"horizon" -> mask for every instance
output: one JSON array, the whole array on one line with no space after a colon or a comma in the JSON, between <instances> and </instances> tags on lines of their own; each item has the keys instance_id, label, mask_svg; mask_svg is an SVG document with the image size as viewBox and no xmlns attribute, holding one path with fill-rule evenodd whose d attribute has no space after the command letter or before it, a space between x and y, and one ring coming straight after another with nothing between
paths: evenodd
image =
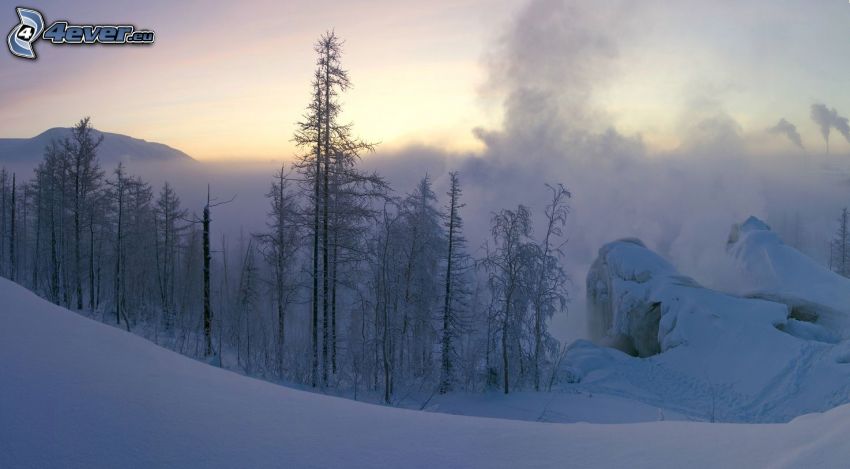
<instances>
[{"instance_id":1,"label":"horizon","mask_svg":"<svg viewBox=\"0 0 850 469\"><path fill-rule=\"evenodd\" d=\"M506 41L525 2L470 0L414 6L392 2L347 3L330 11L330 18L312 14L305 1L278 5L261 2L235 8L224 3L206 6L201 16L190 6L170 6L163 2L141 8L101 1L71 6L49 1L39 6L49 20L59 18L107 21L125 17L158 31L155 45L132 48L58 48L40 45L41 60L24 64L6 54L0 60L0 100L7 104L0 112L1 138L26 138L53 127L67 127L79 117L74 110L84 103L97 129L170 145L199 160L290 160L295 151L291 141L293 126L306 108L313 41L325 30L335 29L344 39L344 61L355 85L342 97L347 107L344 116L367 140L380 142L379 152L399 153L410 147L425 146L451 154L481 154L486 146L475 129L495 131L503 127L508 93L499 74ZM835 77L848 75L850 67L832 58L846 56L850 49L846 41L835 41L850 17L847 5L763 1L741 8L728 4L642 2L640 6L625 3L573 4L564 13L589 26L599 43L590 45L598 56L577 72L563 76L563 86L580 90L570 98L588 109L581 125L599 131L608 128L640 138L650 155L676 153L686 146L696 121L727 118L751 154L822 152L824 146L809 108L816 102L850 115L850 94ZM217 23L252 25L261 35L250 53L237 53L228 42L211 47L201 39L204 30ZM580 59L582 37L559 31L543 17L528 19L539 24L555 42L528 44L560 62ZM800 130L804 151L766 130L773 127L783 118ZM850 153L850 145L844 138L831 138L831 153ZM102 78L118 70L122 79L106 83ZM265 12L261 22L250 16L257 11ZM352 18L357 26L343 26Z\"/></svg>"}]
</instances>

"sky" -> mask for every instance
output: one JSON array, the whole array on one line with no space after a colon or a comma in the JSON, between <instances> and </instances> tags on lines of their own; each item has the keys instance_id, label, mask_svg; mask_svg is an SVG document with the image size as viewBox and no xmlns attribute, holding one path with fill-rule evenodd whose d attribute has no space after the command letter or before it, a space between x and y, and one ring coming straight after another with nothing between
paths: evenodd
<instances>
[{"instance_id":1,"label":"sky","mask_svg":"<svg viewBox=\"0 0 850 469\"><path fill-rule=\"evenodd\" d=\"M126 22L156 31L156 43L149 47L62 47L36 43L39 59L34 63L0 54L0 98L5 104L0 111L0 137L31 136L53 126L68 126L84 114L90 115L97 128L170 144L200 159L239 157L280 158L293 152L289 138L309 99L309 85L315 59L311 46L323 31L334 29L346 40L344 62L355 86L344 98L347 116L363 136L390 147L426 141L447 149L468 149L476 146L471 127L490 121L476 91L485 76L480 63L483 42L511 8L511 2L471 0L427 2L402 2L385 0L332 2L331 1L185 2L151 1L37 2L48 23L59 18L88 25L93 22ZM0 14L10 28L18 21L12 4L6 3Z\"/></svg>"},{"instance_id":2,"label":"sky","mask_svg":"<svg viewBox=\"0 0 850 469\"><path fill-rule=\"evenodd\" d=\"M391 152L412 145L425 145L449 152L480 152L485 145L473 129L498 129L503 123L506 96L492 65L512 20L528 4L525 0L343 1L168 2L156 1L33 2L49 23L60 18L82 24L127 22L156 31L156 44L148 47L69 47L37 43L38 61L31 62L0 53L0 137L29 137L55 126L67 126L88 114L97 128L169 144L199 159L281 159L292 155L291 133L307 102L313 62L312 44L322 32L333 27L346 41L344 62L355 86L344 98L345 118L355 123L356 133ZM617 58L601 64L587 99L599 125L640 137L651 153L668 153L685 145L690 124L708 116L724 115L738 124L749 149L755 152L794 151L794 147L779 135L764 132L783 118L797 127L807 151L822 151L823 141L810 115L810 105L821 101L841 114L850 114L850 90L847 86L850 46L850 4L842 1L684 1L606 2L569 2L582 11L575 21L593 21L617 42L604 52ZM0 28L16 25L15 5L4 1L0 13ZM552 51L552 61L570 44L547 43L538 47ZM833 136L830 143L833 152L850 151L847 142ZM537 18L537 26L545 27L546 18Z\"/></svg>"},{"instance_id":3,"label":"sky","mask_svg":"<svg viewBox=\"0 0 850 469\"><path fill-rule=\"evenodd\" d=\"M363 158L363 166L384 176L398 195L406 194L426 173L433 179L436 194L445 195L449 171L459 171L464 192L464 220L471 255L480 257L493 212L522 204L531 207L538 234L548 194L544 184L564 183L573 194L563 262L571 279L571 313L557 327L563 338L583 330L584 276L603 244L624 237L635 237L706 286L735 291L734 269L724 252L731 227L754 215L766 221L790 244L827 265L837 216L850 202L850 127L843 117L850 114L850 5L844 1L606 0L313 1L216 3L152 1L148 2L37 2L47 21L62 19L82 23L131 23L157 32L157 44L143 47L63 47L37 43L38 61L30 62L0 53L0 137L29 137L55 126L69 126L87 114L98 129L169 144L208 164L177 170L159 165L131 168L158 188L167 179L177 188L187 207L199 207L209 182L220 197L239 196L218 212L232 238L262 227L267 206L262 196L277 164L294 156L291 134L309 99L314 41L330 27L346 40L344 60L355 87L345 94L343 119L354 123L354 135L379 143L377 153ZM811 110L817 103L821 120L831 118L830 155ZM7 4L7 18L9 29L16 21L13 5Z\"/></svg>"}]
</instances>

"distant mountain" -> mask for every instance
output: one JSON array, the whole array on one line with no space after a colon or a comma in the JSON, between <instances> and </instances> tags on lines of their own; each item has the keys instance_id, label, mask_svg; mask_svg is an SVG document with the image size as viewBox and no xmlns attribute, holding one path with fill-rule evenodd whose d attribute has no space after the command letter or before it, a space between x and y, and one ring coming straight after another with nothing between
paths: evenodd
<instances>
[{"instance_id":1,"label":"distant mountain","mask_svg":"<svg viewBox=\"0 0 850 469\"><path fill-rule=\"evenodd\" d=\"M134 138L124 135L93 130L96 136L103 135L104 139L97 152L101 165L109 167L115 165L119 162L166 161L194 161L190 156L179 150L163 144ZM71 135L71 128L52 128L32 138L0 138L0 163L36 163L42 159L45 147L54 139L61 140Z\"/></svg>"}]
</instances>

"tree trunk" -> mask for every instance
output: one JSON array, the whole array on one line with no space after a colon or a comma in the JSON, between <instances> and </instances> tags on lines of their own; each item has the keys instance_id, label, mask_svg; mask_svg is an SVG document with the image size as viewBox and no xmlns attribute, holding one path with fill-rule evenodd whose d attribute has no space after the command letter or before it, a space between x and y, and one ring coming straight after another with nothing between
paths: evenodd
<instances>
[{"instance_id":1,"label":"tree trunk","mask_svg":"<svg viewBox=\"0 0 850 469\"><path fill-rule=\"evenodd\" d=\"M94 267L95 247L94 213L94 209L91 210L89 226L90 230L89 270L89 307L93 312L95 308L95 271Z\"/></svg>"},{"instance_id":2,"label":"tree trunk","mask_svg":"<svg viewBox=\"0 0 850 469\"><path fill-rule=\"evenodd\" d=\"M319 141L317 142L316 149L316 162L314 188L314 209L313 232L312 301L312 371L311 382L313 388L317 387L318 381L318 299L319 234L320 190L321 166L321 153ZM319 131L319 140L321 137L321 125L318 125Z\"/></svg>"},{"instance_id":3,"label":"tree trunk","mask_svg":"<svg viewBox=\"0 0 850 469\"><path fill-rule=\"evenodd\" d=\"M278 339L277 360L278 376L282 378L284 370L285 321L284 274L285 265L284 252L284 245L286 242L284 231L284 224L285 220L283 212L284 200L285 195L284 190L284 176L282 167L278 187L279 191L278 198L278 209L276 255L276 270L278 310Z\"/></svg>"},{"instance_id":4,"label":"tree trunk","mask_svg":"<svg viewBox=\"0 0 850 469\"><path fill-rule=\"evenodd\" d=\"M121 310L121 304L122 262L122 251L123 207L123 177L119 172L117 186L117 198L118 212L116 242L115 263L114 296L116 320L116 324L120 326Z\"/></svg>"},{"instance_id":5,"label":"tree trunk","mask_svg":"<svg viewBox=\"0 0 850 469\"><path fill-rule=\"evenodd\" d=\"M539 366L542 341L541 333L542 335L541 326L541 314L539 306L535 309L535 340L534 363L533 375L535 391L540 392Z\"/></svg>"},{"instance_id":6,"label":"tree trunk","mask_svg":"<svg viewBox=\"0 0 850 469\"><path fill-rule=\"evenodd\" d=\"M36 237L33 254L32 288L36 291L40 291L39 286L39 280L38 273L40 270L40 247L42 227L42 220L44 211L43 204L43 193L42 182L37 180L37 196L35 225L36 231Z\"/></svg>"},{"instance_id":7,"label":"tree trunk","mask_svg":"<svg viewBox=\"0 0 850 469\"><path fill-rule=\"evenodd\" d=\"M323 332L322 355L322 378L323 386L327 386L328 382L329 309L329 248L328 225L330 151L330 93L331 89L330 76L330 45L326 43L324 62L325 73L324 90L324 123L325 127L323 135L324 170L322 176L323 189L322 194L322 243L323 261L322 274L323 322L322 326Z\"/></svg>"},{"instance_id":8,"label":"tree trunk","mask_svg":"<svg viewBox=\"0 0 850 469\"><path fill-rule=\"evenodd\" d=\"M451 302L452 264L453 258L456 200L453 186L450 203L447 266L445 281L445 291L443 319L442 356L442 376L439 391L442 395L449 391L450 385L452 368L450 355L451 349L450 323L451 307Z\"/></svg>"},{"instance_id":9,"label":"tree trunk","mask_svg":"<svg viewBox=\"0 0 850 469\"><path fill-rule=\"evenodd\" d=\"M51 181L50 223L51 237L51 292L52 300L55 304L59 304L59 265L57 247L55 205L55 187Z\"/></svg>"},{"instance_id":10,"label":"tree trunk","mask_svg":"<svg viewBox=\"0 0 850 469\"><path fill-rule=\"evenodd\" d=\"M12 178L11 195L10 231L9 252L9 279L14 282L16 279L16 267L17 269L16 260L15 246L16 236L16 176L13 172Z\"/></svg>"},{"instance_id":11,"label":"tree trunk","mask_svg":"<svg viewBox=\"0 0 850 469\"><path fill-rule=\"evenodd\" d=\"M6 245L5 241L6 235L6 210L7 206L6 189L6 182L7 174L4 168L0 172L0 276L5 276L5 268L6 260L5 255L6 251L5 247Z\"/></svg>"},{"instance_id":12,"label":"tree trunk","mask_svg":"<svg viewBox=\"0 0 850 469\"><path fill-rule=\"evenodd\" d=\"M75 192L74 197L74 271L75 278L76 304L77 310L82 310L83 306L82 285L81 248L81 219L80 215L82 203L82 199L80 175L81 169L78 155L77 160L74 187Z\"/></svg>"},{"instance_id":13,"label":"tree trunk","mask_svg":"<svg viewBox=\"0 0 850 469\"><path fill-rule=\"evenodd\" d=\"M338 253L338 238L335 230L334 237L332 259L331 290L331 360L332 372L335 376L337 372L337 323L336 319L337 299L337 277L338 261L337 257Z\"/></svg>"},{"instance_id":14,"label":"tree trunk","mask_svg":"<svg viewBox=\"0 0 850 469\"><path fill-rule=\"evenodd\" d=\"M506 297L506 304L502 327L502 335L501 339L502 345L503 371L503 384L504 394L509 394L509 369L508 346L508 327L509 327L512 297L512 292L509 292Z\"/></svg>"},{"instance_id":15,"label":"tree trunk","mask_svg":"<svg viewBox=\"0 0 850 469\"><path fill-rule=\"evenodd\" d=\"M204 207L202 224L203 226L203 322L205 346L205 356L212 356L211 327L212 315L210 301L210 263L211 259L210 248L210 224L209 187L208 190L207 205Z\"/></svg>"}]
</instances>

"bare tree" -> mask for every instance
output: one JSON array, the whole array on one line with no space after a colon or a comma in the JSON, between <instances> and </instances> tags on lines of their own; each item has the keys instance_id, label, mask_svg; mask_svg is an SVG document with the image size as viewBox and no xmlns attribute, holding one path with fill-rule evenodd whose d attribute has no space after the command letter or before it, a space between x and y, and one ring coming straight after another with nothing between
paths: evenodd
<instances>
[{"instance_id":1,"label":"bare tree","mask_svg":"<svg viewBox=\"0 0 850 469\"><path fill-rule=\"evenodd\" d=\"M540 391L540 369L547 342L550 350L557 345L548 333L546 323L555 312L565 310L568 296L566 287L567 277L559 262L563 255L562 246L565 241L557 242L564 237L563 231L569 212L568 202L571 195L563 185L553 186L546 184L551 193L551 199L545 210L546 222L546 230L542 241L536 248L537 259L535 266L537 273L533 287L532 302L534 317L534 335L533 378L535 391Z\"/></svg>"},{"instance_id":2,"label":"bare tree","mask_svg":"<svg viewBox=\"0 0 850 469\"><path fill-rule=\"evenodd\" d=\"M211 330L212 314L210 302L210 264L211 260L210 247L210 203L209 186L207 187L207 202L203 209L203 217L202 221L203 231L203 324L205 351L205 355L209 357L212 353L211 336Z\"/></svg>"},{"instance_id":3,"label":"bare tree","mask_svg":"<svg viewBox=\"0 0 850 469\"><path fill-rule=\"evenodd\" d=\"M211 356L213 353L212 342L212 323L213 315L211 305L210 283L211 271L211 252L210 237L211 215L211 209L232 202L236 196L226 201L216 202L210 196L210 189L208 184L206 203L203 209L203 215L201 219L187 220L191 223L199 223L202 225L203 265L203 323L204 345L204 356Z\"/></svg>"},{"instance_id":4,"label":"bare tree","mask_svg":"<svg viewBox=\"0 0 850 469\"><path fill-rule=\"evenodd\" d=\"M114 182L107 182L111 186L115 204L116 228L114 251L114 268L113 297L115 312L116 324L120 326L122 316L126 318L126 316L122 310L124 303L123 299L124 287L124 275L125 270L123 261L124 255L124 248L125 208L127 196L131 182L125 173L123 164L120 163L114 172L115 178ZM129 325L125 323L129 331Z\"/></svg>"},{"instance_id":5,"label":"bare tree","mask_svg":"<svg viewBox=\"0 0 850 469\"><path fill-rule=\"evenodd\" d=\"M529 244L528 240L531 234L531 219L529 210L520 204L516 210L504 209L492 216L491 223L491 232L494 248L488 251L482 263L489 273L488 280L492 293L498 300L501 305L499 312L501 323L500 335L501 339L502 370L503 390L506 395L510 391L511 346L514 342L518 343L524 311L527 300L524 295L524 281L529 268L531 256L528 248ZM515 350L518 355L522 350Z\"/></svg>"},{"instance_id":6,"label":"bare tree","mask_svg":"<svg viewBox=\"0 0 850 469\"><path fill-rule=\"evenodd\" d=\"M156 235L155 240L155 254L157 265L157 274L160 303L163 314L165 328L169 329L174 325L176 310L175 290L177 282L176 273L178 252L180 248L180 240L187 226L179 223L187 217L187 210L181 207L180 199L170 184L165 182L160 192L159 197L156 203L155 220Z\"/></svg>"},{"instance_id":7,"label":"bare tree","mask_svg":"<svg viewBox=\"0 0 850 469\"><path fill-rule=\"evenodd\" d=\"M12 173L11 194L10 200L11 199L9 247L9 279L16 282L16 275L17 269L15 243L17 230L16 223L16 214L17 210L16 195L17 191L16 184L16 174Z\"/></svg>"},{"instance_id":8,"label":"bare tree","mask_svg":"<svg viewBox=\"0 0 850 469\"><path fill-rule=\"evenodd\" d=\"M456 353L454 342L460 333L463 323L459 309L464 306L463 298L467 293L466 281L467 257L465 251L465 239L463 235L463 220L458 211L465 206L460 200L462 190L457 172L450 172L450 182L448 212L446 216L447 238L446 270L444 286L444 301L442 319L441 358L441 375L439 393L444 394L451 390L453 382Z\"/></svg>"},{"instance_id":9,"label":"bare tree","mask_svg":"<svg viewBox=\"0 0 850 469\"><path fill-rule=\"evenodd\" d=\"M6 267L5 268L6 260L5 255L6 251L7 205L7 186L8 174L4 166L3 168L0 168L0 276L5 275Z\"/></svg>"},{"instance_id":10,"label":"bare tree","mask_svg":"<svg viewBox=\"0 0 850 469\"><path fill-rule=\"evenodd\" d=\"M103 175L98 163L96 152L104 138L102 134L96 138L93 129L90 124L90 119L87 117L80 120L71 130L71 138L64 141L65 150L71 159L70 176L73 183L73 191L72 198L73 202L74 266L76 305L77 309L83 309L81 253L82 241L82 226L86 206L89 202L89 197L96 189Z\"/></svg>"},{"instance_id":11,"label":"bare tree","mask_svg":"<svg viewBox=\"0 0 850 469\"><path fill-rule=\"evenodd\" d=\"M240 273L239 292L238 298L240 319L244 319L245 325L246 337L245 370L249 375L253 369L253 362L251 344L251 337L252 330L251 325L253 317L256 311L258 294L257 287L257 269L255 265L254 253L255 249L252 239L249 239L245 253Z\"/></svg>"},{"instance_id":12,"label":"bare tree","mask_svg":"<svg viewBox=\"0 0 850 469\"><path fill-rule=\"evenodd\" d=\"M312 386L319 385L319 348L318 326L319 306L321 302L322 321L321 384L328 385L329 357L332 335L331 300L330 296L332 271L331 262L331 208L333 196L331 192L334 182L334 167L347 168L346 164L339 164L340 157L353 162L362 151L372 151L373 146L351 136L351 124L339 124L341 109L339 95L350 87L348 73L341 66L342 42L334 31L323 34L313 48L318 56L312 86L312 98L292 140L303 150L296 167L303 177L302 184L310 204L309 209L312 215L312 281L312 301L311 306L313 362L312 371ZM321 276L321 297L319 287L319 276Z\"/></svg>"},{"instance_id":13,"label":"bare tree","mask_svg":"<svg viewBox=\"0 0 850 469\"><path fill-rule=\"evenodd\" d=\"M275 173L269 192L266 195L270 202L267 225L269 231L255 235L260 241L264 258L273 269L273 285L277 314L277 336L276 367L278 376L284 376L284 357L286 333L286 313L295 296L297 286L293 280L292 267L296 259L300 232L300 227L297 219L298 209L295 199L288 189L288 174L283 166Z\"/></svg>"}]
</instances>

